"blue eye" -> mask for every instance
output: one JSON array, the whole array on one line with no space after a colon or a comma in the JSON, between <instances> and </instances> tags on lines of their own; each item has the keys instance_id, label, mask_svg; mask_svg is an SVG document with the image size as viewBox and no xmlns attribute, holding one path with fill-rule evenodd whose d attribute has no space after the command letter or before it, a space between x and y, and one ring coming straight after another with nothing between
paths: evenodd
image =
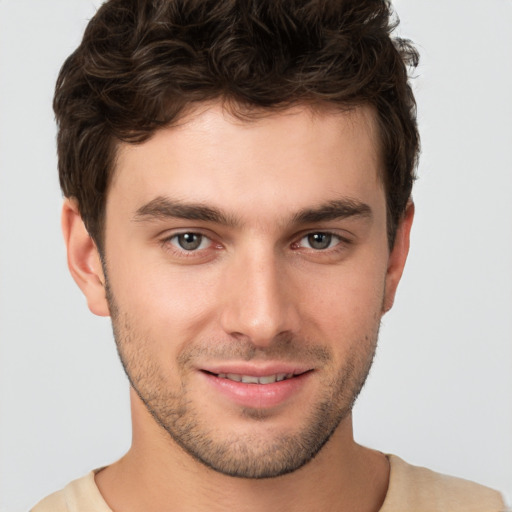
<instances>
[{"instance_id":1,"label":"blue eye","mask_svg":"<svg viewBox=\"0 0 512 512\"><path fill-rule=\"evenodd\" d=\"M339 237L331 233L321 232L314 232L316 233L311 233L303 237L299 243L300 247L306 247L311 248L317 250L324 250L328 249L337 245L340 241Z\"/></svg>"},{"instance_id":2,"label":"blue eye","mask_svg":"<svg viewBox=\"0 0 512 512\"><path fill-rule=\"evenodd\" d=\"M211 244L210 240L206 237L198 233L188 232L179 234L173 236L170 240L172 244L180 249L187 251L194 251L207 248Z\"/></svg>"}]
</instances>

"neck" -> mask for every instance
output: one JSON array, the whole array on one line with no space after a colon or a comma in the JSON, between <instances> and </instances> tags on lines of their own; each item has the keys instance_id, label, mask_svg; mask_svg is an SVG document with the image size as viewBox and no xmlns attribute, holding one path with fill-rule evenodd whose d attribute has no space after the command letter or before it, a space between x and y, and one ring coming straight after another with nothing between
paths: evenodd
<instances>
[{"instance_id":1,"label":"neck","mask_svg":"<svg viewBox=\"0 0 512 512\"><path fill-rule=\"evenodd\" d=\"M389 471L387 459L382 454L357 445L353 439L351 415L344 419L331 438L314 459L301 468L289 474L274 478L262 479L248 479L226 476L204 466L182 450L152 419L146 411L138 408L145 407L132 397L133 431L132 447L121 460L103 470L96 475L96 482L109 507L114 511L133 512L142 510L154 512L209 510L213 512L229 510L244 512L262 511L267 507L274 511L358 511L377 512L384 500L388 484Z\"/></svg>"}]
</instances>

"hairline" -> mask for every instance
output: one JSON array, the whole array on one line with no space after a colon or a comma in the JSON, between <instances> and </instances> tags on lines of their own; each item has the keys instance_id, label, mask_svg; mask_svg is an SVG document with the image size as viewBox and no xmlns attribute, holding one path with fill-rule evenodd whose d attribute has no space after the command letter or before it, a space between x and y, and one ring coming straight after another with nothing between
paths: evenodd
<instances>
[{"instance_id":1,"label":"hairline","mask_svg":"<svg viewBox=\"0 0 512 512\"><path fill-rule=\"evenodd\" d=\"M367 127L371 132L371 137L375 144L377 160L377 173L379 181L384 190L386 206L386 218L387 234L389 249L393 248L396 231L396 226L391 230L392 217L386 187L386 178L387 170L385 166L382 128L376 106L371 101L359 101L338 103L330 100L300 98L294 101L268 106L262 106L240 101L233 97L222 95L214 98L198 101L189 101L172 121L153 130L141 141L122 140L111 134L111 160L108 166L108 176L104 193L105 197L96 226L96 233L88 232L95 243L100 253L104 253L106 214L109 192L116 174L118 163L119 151L122 146L134 146L147 142L162 130L185 125L192 120L195 115L199 115L212 106L220 104L224 112L233 119L246 123L254 122L300 108L308 111L314 116L326 112L349 116L357 111L368 111L371 116L364 115Z\"/></svg>"}]
</instances>

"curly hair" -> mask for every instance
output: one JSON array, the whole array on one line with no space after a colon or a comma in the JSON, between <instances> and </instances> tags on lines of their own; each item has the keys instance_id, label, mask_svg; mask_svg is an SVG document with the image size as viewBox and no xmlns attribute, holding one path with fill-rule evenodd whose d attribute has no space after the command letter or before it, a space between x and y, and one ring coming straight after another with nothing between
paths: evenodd
<instances>
[{"instance_id":1,"label":"curly hair","mask_svg":"<svg viewBox=\"0 0 512 512\"><path fill-rule=\"evenodd\" d=\"M177 122L192 104L218 99L226 102L240 115L260 110L278 110L302 103L329 103L344 109L370 104L376 112L382 155L382 179L386 195L388 219L388 240L392 248L397 227L411 194L419 150L415 101L408 79L408 71L418 64L418 54L410 41L390 36L398 22L388 0L109 0L101 6L86 28L82 42L65 62L57 80L54 107L58 128L57 138L60 182L64 195L76 199L84 223L101 251L106 197L115 162L116 148L119 142L138 143L145 141L157 130Z\"/></svg>"}]
</instances>

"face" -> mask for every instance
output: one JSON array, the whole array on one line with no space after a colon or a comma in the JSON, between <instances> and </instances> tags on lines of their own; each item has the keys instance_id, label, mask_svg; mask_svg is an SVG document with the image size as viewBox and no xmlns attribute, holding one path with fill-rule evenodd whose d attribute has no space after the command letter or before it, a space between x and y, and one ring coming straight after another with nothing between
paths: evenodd
<instances>
[{"instance_id":1,"label":"face","mask_svg":"<svg viewBox=\"0 0 512 512\"><path fill-rule=\"evenodd\" d=\"M342 421L348 421L351 407L366 378L374 354L381 315L391 304L407 251L400 236L392 254L388 251L385 196L379 173L379 159L372 111L362 108L346 113L296 108L250 121L237 120L217 105L208 105L190 115L179 126L163 129L142 145L121 145L106 210L104 277L118 350L132 386L154 420L170 435L169 439L205 465L228 475L256 478L270 477L296 470L317 454ZM100 298L92 311L101 312Z\"/></svg>"}]
</instances>

